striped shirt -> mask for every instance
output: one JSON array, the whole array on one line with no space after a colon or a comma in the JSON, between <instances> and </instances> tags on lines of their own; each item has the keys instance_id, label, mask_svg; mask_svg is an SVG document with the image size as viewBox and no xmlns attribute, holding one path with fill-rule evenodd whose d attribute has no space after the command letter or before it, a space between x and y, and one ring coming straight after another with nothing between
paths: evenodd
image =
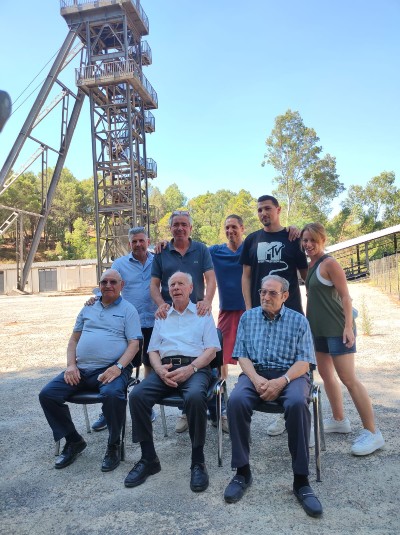
<instances>
[{"instance_id":1,"label":"striped shirt","mask_svg":"<svg viewBox=\"0 0 400 535\"><path fill-rule=\"evenodd\" d=\"M240 319L232 359L249 358L257 369L278 369L287 370L297 361L304 361L315 364L315 355L313 341L309 323L303 315L282 305L280 313L271 320L264 315L261 307L256 307L245 312Z\"/></svg>"}]
</instances>

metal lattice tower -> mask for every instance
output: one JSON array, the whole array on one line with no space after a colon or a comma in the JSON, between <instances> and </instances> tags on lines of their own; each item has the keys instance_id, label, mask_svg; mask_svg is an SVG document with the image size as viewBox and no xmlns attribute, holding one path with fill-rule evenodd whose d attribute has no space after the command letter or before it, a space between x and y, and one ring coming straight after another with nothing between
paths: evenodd
<instances>
[{"instance_id":1,"label":"metal lattice tower","mask_svg":"<svg viewBox=\"0 0 400 535\"><path fill-rule=\"evenodd\" d=\"M47 192L44 196L38 226L17 285L23 291L42 234L85 95L89 97L91 122L92 148L98 267L98 275L112 263L113 259L126 253L127 230L132 226L149 226L155 218L150 209L148 201L148 180L157 176L157 167L155 161L147 157L146 146L146 134L155 131L155 120L150 110L158 107L157 94L142 72L142 67L152 63L150 46L141 38L149 33L148 19L138 0L60 0L61 13L70 29L62 47L0 174L0 194L15 181L28 166L10 176L11 170L26 140L30 138L39 144L38 150L32 157L30 163L42 155L42 177L47 175L47 150L51 149L58 153L58 159ZM63 88L57 103L61 101L63 106L60 149L49 147L32 136L33 129L47 112L45 101L55 82ZM80 65L76 72L77 96L56 79L61 70L81 51ZM76 99L73 111L69 115L67 102L70 95ZM77 38L80 42L73 50L72 46Z\"/></svg>"}]
</instances>

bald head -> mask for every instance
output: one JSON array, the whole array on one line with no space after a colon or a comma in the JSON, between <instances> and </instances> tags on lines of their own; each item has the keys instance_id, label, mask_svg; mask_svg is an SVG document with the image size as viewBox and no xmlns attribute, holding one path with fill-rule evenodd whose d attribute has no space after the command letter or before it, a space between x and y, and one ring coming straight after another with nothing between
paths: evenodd
<instances>
[{"instance_id":1,"label":"bald head","mask_svg":"<svg viewBox=\"0 0 400 535\"><path fill-rule=\"evenodd\" d=\"M124 285L124 283L120 274L117 270L113 269L108 269L102 273L99 284L102 295L102 303L106 305L111 304L119 298L121 291Z\"/></svg>"}]
</instances>

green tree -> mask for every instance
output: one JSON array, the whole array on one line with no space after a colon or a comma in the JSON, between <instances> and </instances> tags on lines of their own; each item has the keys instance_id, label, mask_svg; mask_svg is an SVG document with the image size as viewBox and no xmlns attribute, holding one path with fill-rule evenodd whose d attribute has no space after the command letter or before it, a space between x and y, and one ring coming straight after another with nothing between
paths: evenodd
<instances>
[{"instance_id":1,"label":"green tree","mask_svg":"<svg viewBox=\"0 0 400 535\"><path fill-rule=\"evenodd\" d=\"M319 140L314 129L305 126L299 112L289 110L283 115L277 116L275 120L275 126L266 141L267 151L264 155L263 165L267 164L272 165L279 174L272 179L278 184L277 194L283 199L282 203L285 207L286 213L284 224L293 223L293 214L298 215L308 207L314 207L313 211L325 215L329 213L331 201L337 197L344 189L343 184L339 182L336 170L336 163L335 158L328 154L322 158L322 147L318 145Z\"/></svg>"},{"instance_id":2,"label":"green tree","mask_svg":"<svg viewBox=\"0 0 400 535\"><path fill-rule=\"evenodd\" d=\"M95 240L89 236L89 224L80 217L73 223L73 232L67 231L65 234L65 239L69 246L70 252L69 256L73 259L94 258L96 257L96 251Z\"/></svg>"},{"instance_id":3,"label":"green tree","mask_svg":"<svg viewBox=\"0 0 400 535\"><path fill-rule=\"evenodd\" d=\"M39 214L41 209L41 182L37 176L32 172L28 172L22 174L0 197L0 203L11 208L16 208ZM23 216L24 226L24 232L27 237L32 237L37 225L38 217L25 215ZM10 210L0 209L1 225L11 214Z\"/></svg>"},{"instance_id":4,"label":"green tree","mask_svg":"<svg viewBox=\"0 0 400 535\"><path fill-rule=\"evenodd\" d=\"M367 181L366 187L355 185L350 186L346 199L342 202L342 207L351 211L354 215L358 224L358 233L361 234L372 232L396 223L396 215L400 213L398 210L400 191L395 184L395 173L385 171Z\"/></svg>"},{"instance_id":5,"label":"green tree","mask_svg":"<svg viewBox=\"0 0 400 535\"><path fill-rule=\"evenodd\" d=\"M217 243L219 240L221 226L224 219L227 214L227 207L230 201L235 195L232 191L223 189L213 193L207 192L206 194L200 195L192 199L187 203L193 220L193 226L192 235L194 239L202 241L208 245Z\"/></svg>"},{"instance_id":6,"label":"green tree","mask_svg":"<svg viewBox=\"0 0 400 535\"><path fill-rule=\"evenodd\" d=\"M62 171L55 195L52 204L46 228L50 238L54 240L64 242L64 235L66 231L72 232L75 220L79 217L89 220L93 219L94 205L94 201L93 184L90 179L82 183L77 180L66 167Z\"/></svg>"},{"instance_id":7,"label":"green tree","mask_svg":"<svg viewBox=\"0 0 400 535\"><path fill-rule=\"evenodd\" d=\"M171 212L185 206L187 202L187 198L184 195L179 189L176 183L174 183L167 188L164 194L165 210L167 212Z\"/></svg>"}]
</instances>

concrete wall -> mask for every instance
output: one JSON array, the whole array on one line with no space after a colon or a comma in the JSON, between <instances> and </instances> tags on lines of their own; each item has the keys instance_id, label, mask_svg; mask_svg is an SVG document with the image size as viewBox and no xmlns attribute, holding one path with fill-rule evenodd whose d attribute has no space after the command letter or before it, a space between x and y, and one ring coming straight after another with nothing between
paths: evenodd
<instances>
[{"instance_id":1,"label":"concrete wall","mask_svg":"<svg viewBox=\"0 0 400 535\"><path fill-rule=\"evenodd\" d=\"M42 262L33 264L24 290L29 293L39 293L39 274L41 270L52 269L56 269L57 285L56 291L61 292L86 287L96 287L98 284L96 267L97 265L95 260L90 260L86 261L74 261ZM3 272L4 284L3 294L9 294L17 289L17 268L16 264L4 264L0 266L0 272Z\"/></svg>"}]
</instances>

